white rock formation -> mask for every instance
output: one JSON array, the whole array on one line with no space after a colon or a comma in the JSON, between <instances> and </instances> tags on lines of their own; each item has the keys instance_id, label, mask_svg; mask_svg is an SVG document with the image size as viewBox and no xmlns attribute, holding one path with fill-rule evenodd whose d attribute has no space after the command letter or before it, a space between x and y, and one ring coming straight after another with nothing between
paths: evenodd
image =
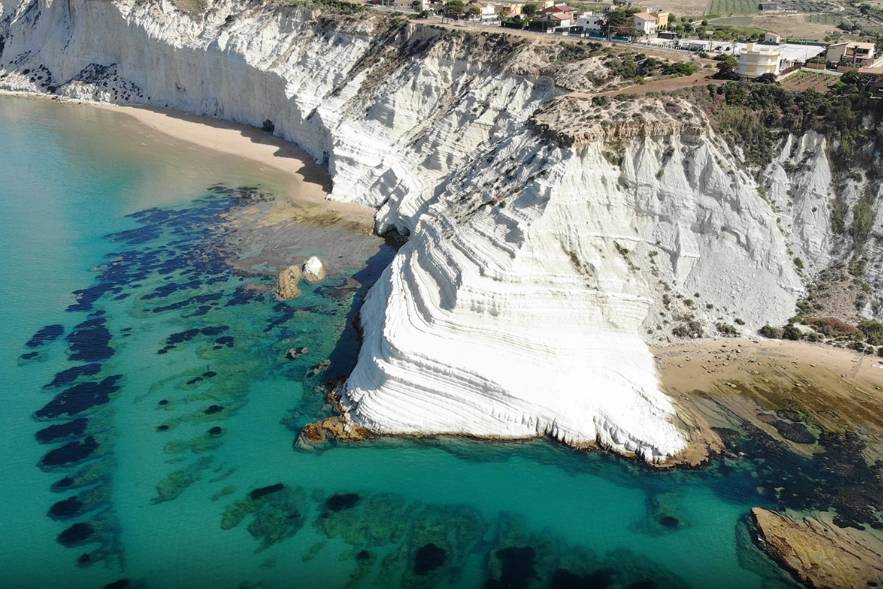
<instances>
[{"instance_id":1,"label":"white rock formation","mask_svg":"<svg viewBox=\"0 0 883 589\"><path fill-rule=\"evenodd\" d=\"M377 230L395 227L412 237L370 293L363 310L364 346L342 400L353 420L383 432L460 433L499 437L549 435L576 445L596 442L655 461L678 451L685 443L670 422L673 406L659 390L651 356L644 341L661 339L679 322L693 320L705 326L741 319L748 330L787 319L804 287L792 258L802 257L808 277L831 261L828 198L831 173L820 136L792 137L759 185L742 169L732 147L661 117L653 124L590 125L573 141L529 121L537 109L561 93L535 55L522 61L519 43L501 35L457 34L414 24L393 25L379 16L329 17L303 7L259 6L239 0L215 0L204 15L184 14L166 0L20 0L2 5L0 89L48 92L81 99L152 104L255 125L271 119L276 132L328 163L334 182L332 199L357 200L377 208ZM615 105L593 119L624 118ZM636 105L634 117L660 106L651 101ZM694 116L691 129L708 127ZM795 172L789 161L807 162Z\"/></svg>"},{"instance_id":2,"label":"white rock formation","mask_svg":"<svg viewBox=\"0 0 883 589\"><path fill-rule=\"evenodd\" d=\"M319 282L325 278L326 274L324 265L318 257L312 256L304 261L302 267L303 278L311 283Z\"/></svg>"}]
</instances>

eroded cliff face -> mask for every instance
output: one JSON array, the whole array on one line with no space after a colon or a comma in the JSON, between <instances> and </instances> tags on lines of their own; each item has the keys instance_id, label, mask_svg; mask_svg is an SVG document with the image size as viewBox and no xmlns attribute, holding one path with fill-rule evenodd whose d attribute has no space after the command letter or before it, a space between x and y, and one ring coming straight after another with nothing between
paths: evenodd
<instances>
[{"instance_id":1,"label":"eroded cliff face","mask_svg":"<svg viewBox=\"0 0 883 589\"><path fill-rule=\"evenodd\" d=\"M673 328L714 335L717 324L749 330L790 317L808 279L831 263L829 167L823 138L812 134L790 138L759 184L740 163L739 148L716 137L701 112L677 97L647 98L603 106L563 92L548 68L522 56L525 41L500 35L456 33L376 15L339 16L308 8L221 0L199 16L181 12L170 2L150 0L25 0L3 6L0 89L50 93L81 99L156 105L256 125L271 120L277 133L328 163L334 186L331 199L362 202L377 209L377 231L397 228L411 237L369 295L361 316L365 343L341 400L349 418L374 430L395 433L460 433L497 437L548 435L575 445L600 444L657 461L682 450L687 440L670 422L675 410L658 386L653 359L644 341L669 338ZM559 69L571 82L578 63ZM807 164L796 170L785 164L796 157Z\"/></svg>"}]
</instances>

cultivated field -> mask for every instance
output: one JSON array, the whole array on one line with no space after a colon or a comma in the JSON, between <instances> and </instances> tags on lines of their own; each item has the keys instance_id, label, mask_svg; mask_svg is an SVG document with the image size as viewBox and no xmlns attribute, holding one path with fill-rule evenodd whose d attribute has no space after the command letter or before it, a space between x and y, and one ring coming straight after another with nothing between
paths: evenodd
<instances>
[{"instance_id":1,"label":"cultivated field","mask_svg":"<svg viewBox=\"0 0 883 589\"><path fill-rule=\"evenodd\" d=\"M820 18L821 22L815 22L809 18L817 15L794 14L759 14L752 16L743 16L714 19L710 21L710 25L726 25L740 27L746 27L775 32L787 38L814 40L822 41L825 36L836 32L836 23L829 25L827 20Z\"/></svg>"},{"instance_id":2,"label":"cultivated field","mask_svg":"<svg viewBox=\"0 0 883 589\"><path fill-rule=\"evenodd\" d=\"M801 12L808 12L813 13L824 12L839 9L837 5L822 1L812 0L797 0L788 4L789 6Z\"/></svg>"},{"instance_id":3,"label":"cultivated field","mask_svg":"<svg viewBox=\"0 0 883 589\"><path fill-rule=\"evenodd\" d=\"M827 25L828 26L835 26L841 23L841 18L833 14L810 14L805 16L805 20L807 23Z\"/></svg>"},{"instance_id":4,"label":"cultivated field","mask_svg":"<svg viewBox=\"0 0 883 589\"><path fill-rule=\"evenodd\" d=\"M830 86L837 82L839 78L829 74L800 71L786 78L781 84L785 89L804 91L808 89L812 89L821 92L826 92Z\"/></svg>"},{"instance_id":5,"label":"cultivated field","mask_svg":"<svg viewBox=\"0 0 883 589\"><path fill-rule=\"evenodd\" d=\"M704 14L710 0L654 0L651 4L655 8L675 14L677 17L686 16L698 16ZM559 2L564 0L555 0Z\"/></svg>"},{"instance_id":6,"label":"cultivated field","mask_svg":"<svg viewBox=\"0 0 883 589\"><path fill-rule=\"evenodd\" d=\"M710 0L705 10L705 14L723 15L744 14L753 14L759 12L758 7L758 2L755 0Z\"/></svg>"}]
</instances>

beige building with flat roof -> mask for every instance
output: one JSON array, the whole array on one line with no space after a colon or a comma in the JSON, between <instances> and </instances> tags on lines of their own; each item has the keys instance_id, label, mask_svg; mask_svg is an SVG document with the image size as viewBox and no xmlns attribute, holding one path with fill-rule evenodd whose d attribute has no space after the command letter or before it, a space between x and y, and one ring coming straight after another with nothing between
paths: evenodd
<instances>
[{"instance_id":1,"label":"beige building with flat roof","mask_svg":"<svg viewBox=\"0 0 883 589\"><path fill-rule=\"evenodd\" d=\"M841 42L829 45L826 57L827 61L835 63L845 62L852 65L862 66L872 64L875 53L875 44L863 42Z\"/></svg>"},{"instance_id":2,"label":"beige building with flat roof","mask_svg":"<svg viewBox=\"0 0 883 589\"><path fill-rule=\"evenodd\" d=\"M781 68L781 64L782 56L780 50L776 47L765 45L759 45L755 43L749 43L743 52L738 55L736 73L746 77L757 77L769 73L777 75Z\"/></svg>"}]
</instances>

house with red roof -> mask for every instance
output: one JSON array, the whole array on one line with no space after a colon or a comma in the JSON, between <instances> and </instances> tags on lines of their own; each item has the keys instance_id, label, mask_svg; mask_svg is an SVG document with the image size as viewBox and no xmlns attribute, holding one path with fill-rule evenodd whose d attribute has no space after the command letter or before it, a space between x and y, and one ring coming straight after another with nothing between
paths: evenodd
<instances>
[{"instance_id":1,"label":"house with red roof","mask_svg":"<svg viewBox=\"0 0 883 589\"><path fill-rule=\"evenodd\" d=\"M570 26L575 24L576 20L576 9L564 4L558 4L544 9L540 12L540 18L545 21L554 22L558 26Z\"/></svg>"}]
</instances>

